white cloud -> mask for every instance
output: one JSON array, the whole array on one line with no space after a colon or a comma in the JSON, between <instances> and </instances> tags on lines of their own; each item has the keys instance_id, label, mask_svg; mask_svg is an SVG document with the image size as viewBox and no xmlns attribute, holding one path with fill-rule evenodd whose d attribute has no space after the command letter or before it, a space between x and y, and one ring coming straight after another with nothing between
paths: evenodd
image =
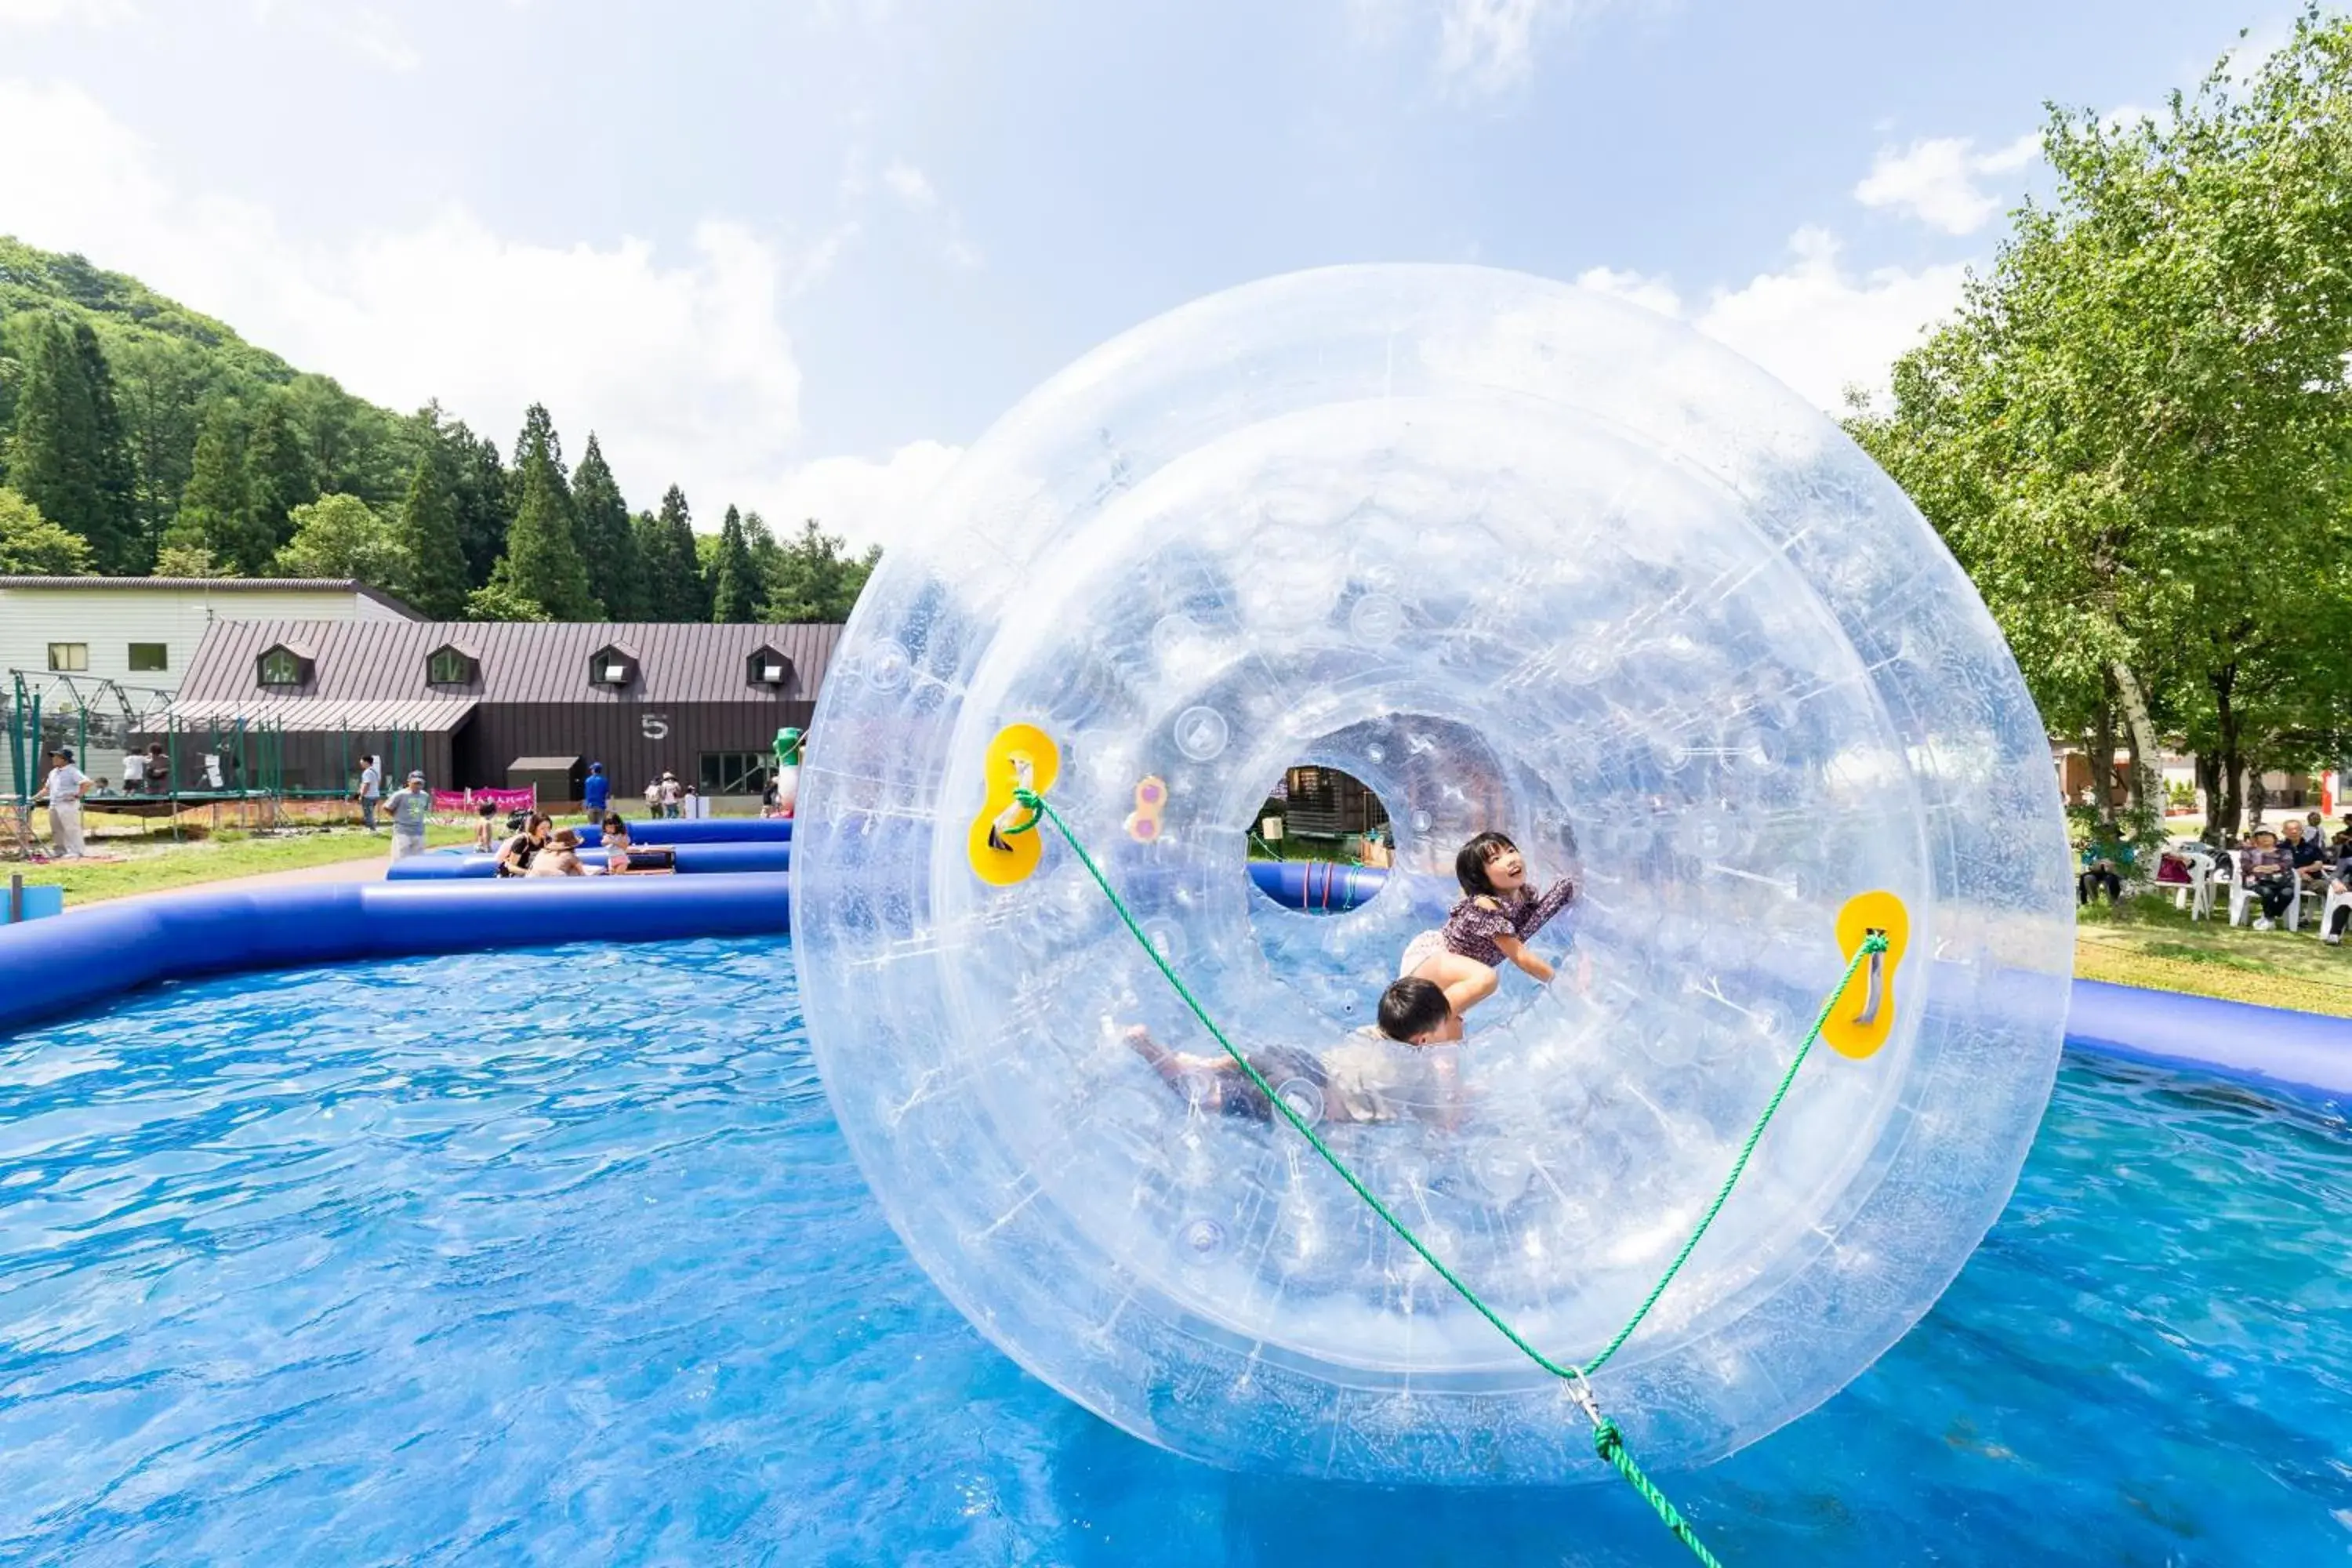
<instances>
[{"instance_id":1,"label":"white cloud","mask_svg":"<svg viewBox=\"0 0 2352 1568\"><path fill-rule=\"evenodd\" d=\"M43 158L0 160L0 224L30 245L81 252L222 320L299 365L333 374L353 392L403 410L434 397L502 444L530 402L546 402L575 452L595 428L630 497L649 506L673 480L713 514L729 500L760 506L795 467L801 376L779 310L795 278L796 259L738 223L705 222L682 256L659 255L642 238L551 246L499 236L463 207L450 206L422 225L317 242L290 236L264 206L190 189L163 172L152 149L79 89L0 82L0 146L43 146Z\"/></svg>"},{"instance_id":2,"label":"white cloud","mask_svg":"<svg viewBox=\"0 0 2352 1568\"><path fill-rule=\"evenodd\" d=\"M917 527L919 504L961 454L961 448L927 440L902 447L884 460L845 457L826 458L805 465L786 479L776 501L762 512L780 537L797 531L804 519L815 518L827 532L843 536L857 550L877 542L887 548L907 537Z\"/></svg>"},{"instance_id":3,"label":"white cloud","mask_svg":"<svg viewBox=\"0 0 2352 1568\"><path fill-rule=\"evenodd\" d=\"M2015 173L2032 162L2041 148L2037 132L1988 153L1977 153L1973 139L1950 137L1917 141L1906 149L1881 148L1870 171L1853 192L1864 206L1891 209L1955 236L1978 231L2002 209L2001 196L1987 191L1979 182L1986 177Z\"/></svg>"},{"instance_id":4,"label":"white cloud","mask_svg":"<svg viewBox=\"0 0 2352 1568\"><path fill-rule=\"evenodd\" d=\"M927 210L938 205L938 195L927 175L919 168L903 161L894 161L885 169L882 178L888 189L910 208Z\"/></svg>"},{"instance_id":5,"label":"white cloud","mask_svg":"<svg viewBox=\"0 0 2352 1568\"><path fill-rule=\"evenodd\" d=\"M0 26L39 26L68 22L97 26L109 26L133 19L138 13L129 0L0 0Z\"/></svg>"},{"instance_id":6,"label":"white cloud","mask_svg":"<svg viewBox=\"0 0 2352 1568\"><path fill-rule=\"evenodd\" d=\"M1841 263L1839 241L1826 230L1808 226L1791 237L1792 263L1783 271L1758 275L1738 289L1717 289L1693 322L1700 330L1739 351L1820 406L1842 412L1845 387L1857 384L1875 395L1885 389L1894 358L1917 344L1925 329L1947 317L1959 303L1968 269L1962 262L1914 269L1888 267L1853 275Z\"/></svg>"},{"instance_id":7,"label":"white cloud","mask_svg":"<svg viewBox=\"0 0 2352 1568\"><path fill-rule=\"evenodd\" d=\"M1628 301L1669 317L1679 317L1682 312L1682 302L1678 292L1668 279L1643 275L1633 271L1601 267L1589 269L1574 280L1580 286Z\"/></svg>"},{"instance_id":8,"label":"white cloud","mask_svg":"<svg viewBox=\"0 0 2352 1568\"><path fill-rule=\"evenodd\" d=\"M1496 96L1524 85L1533 73L1537 55L1546 40L1617 0L1347 0L1348 33L1357 46L1379 50L1400 45L1417 47L1434 27L1433 71L1443 90L1459 98Z\"/></svg>"},{"instance_id":9,"label":"white cloud","mask_svg":"<svg viewBox=\"0 0 2352 1568\"><path fill-rule=\"evenodd\" d=\"M984 253L965 236L960 213L942 200L936 186L920 168L902 159L891 162L882 172L882 184L934 234L941 256L953 267L971 269L984 266ZM842 182L845 197L855 201L866 192L862 165L854 159Z\"/></svg>"},{"instance_id":10,"label":"white cloud","mask_svg":"<svg viewBox=\"0 0 2352 1568\"><path fill-rule=\"evenodd\" d=\"M1889 266L1856 276L1843 268L1835 236L1810 226L1790 237L1791 259L1786 269L1757 275L1737 289L1717 288L1694 316L1670 280L1604 267L1590 269L1576 279L1580 285L1679 319L1742 353L1821 407L1843 414L1846 387L1858 386L1874 396L1885 392L1894 358L1918 343L1924 331L1948 316L1959 302L1967 271L1965 264L1929 267L1916 271Z\"/></svg>"}]
</instances>

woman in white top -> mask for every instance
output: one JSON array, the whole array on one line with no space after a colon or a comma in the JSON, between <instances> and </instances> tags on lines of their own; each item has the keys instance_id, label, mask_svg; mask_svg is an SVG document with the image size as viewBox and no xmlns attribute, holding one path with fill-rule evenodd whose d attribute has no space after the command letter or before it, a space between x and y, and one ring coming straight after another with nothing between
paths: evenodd
<instances>
[{"instance_id":1,"label":"woman in white top","mask_svg":"<svg viewBox=\"0 0 2352 1568\"><path fill-rule=\"evenodd\" d=\"M52 837L61 857L85 858L81 800L90 782L74 764L73 752L66 748L58 748L49 754L53 765L45 784Z\"/></svg>"}]
</instances>

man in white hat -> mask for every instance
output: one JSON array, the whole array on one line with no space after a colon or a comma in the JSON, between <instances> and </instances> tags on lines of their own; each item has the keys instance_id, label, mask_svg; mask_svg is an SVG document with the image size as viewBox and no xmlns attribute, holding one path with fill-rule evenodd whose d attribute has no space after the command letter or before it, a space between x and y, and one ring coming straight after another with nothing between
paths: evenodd
<instances>
[{"instance_id":1,"label":"man in white hat","mask_svg":"<svg viewBox=\"0 0 2352 1568\"><path fill-rule=\"evenodd\" d=\"M404 787L386 798L384 804L392 826L390 858L394 862L424 852L432 801L423 772L411 772Z\"/></svg>"},{"instance_id":2,"label":"man in white hat","mask_svg":"<svg viewBox=\"0 0 2352 1568\"><path fill-rule=\"evenodd\" d=\"M82 798L91 781L75 766L73 752L61 746L50 752L51 769L44 786L52 838L61 857L85 858L82 818Z\"/></svg>"}]
</instances>

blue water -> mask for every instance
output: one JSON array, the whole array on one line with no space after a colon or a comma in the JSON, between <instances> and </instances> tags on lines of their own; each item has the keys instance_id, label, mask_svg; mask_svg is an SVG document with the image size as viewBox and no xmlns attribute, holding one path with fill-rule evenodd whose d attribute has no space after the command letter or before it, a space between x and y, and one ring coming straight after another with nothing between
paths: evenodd
<instances>
[{"instance_id":1,"label":"blue water","mask_svg":"<svg viewBox=\"0 0 2352 1568\"><path fill-rule=\"evenodd\" d=\"M151 993L105 1013L0 1043L0 1561L83 1564L520 1563L1487 1565L1685 1562L1622 1491L1395 1492L1218 1473L1152 1450L1070 1406L984 1345L910 1265L861 1187L803 1049L789 952L707 943L411 962L227 980ZM2340 1117L2163 1073L2071 1062L2016 1198L1979 1255L1922 1327L1822 1412L1671 1490L1734 1563L2321 1563L2352 1555L2352 1296L2341 1254L2352 1228L2352 1135Z\"/></svg>"}]
</instances>

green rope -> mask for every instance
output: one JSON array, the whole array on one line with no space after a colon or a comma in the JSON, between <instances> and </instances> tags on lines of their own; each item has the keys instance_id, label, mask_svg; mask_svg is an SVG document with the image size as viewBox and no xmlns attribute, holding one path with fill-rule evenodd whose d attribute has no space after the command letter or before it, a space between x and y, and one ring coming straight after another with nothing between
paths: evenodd
<instances>
[{"instance_id":1,"label":"green rope","mask_svg":"<svg viewBox=\"0 0 2352 1568\"><path fill-rule=\"evenodd\" d=\"M1628 1321L1592 1361L1580 1367L1553 1361L1518 1333L1427 1247L1408 1226L1366 1186L1230 1040L1145 932L1070 826L1041 795L1021 787L1013 795L1030 814L1029 820L1006 831L1018 834L1050 821L1147 955L1196 1018L1290 1126L1367 1205L1472 1308L1535 1364L1569 1384L1571 1395L1594 1425L1596 1454L1614 1468L1653 1507L1661 1522L1708 1568L1722 1568L1676 1509L1640 1469L1614 1423L1602 1415L1586 1380L1619 1351L1650 1312L1721 1211L1843 990L1866 956L1887 950L1885 936L1874 933L1866 939L1831 993L1712 1202L1675 1258Z\"/></svg>"}]
</instances>

